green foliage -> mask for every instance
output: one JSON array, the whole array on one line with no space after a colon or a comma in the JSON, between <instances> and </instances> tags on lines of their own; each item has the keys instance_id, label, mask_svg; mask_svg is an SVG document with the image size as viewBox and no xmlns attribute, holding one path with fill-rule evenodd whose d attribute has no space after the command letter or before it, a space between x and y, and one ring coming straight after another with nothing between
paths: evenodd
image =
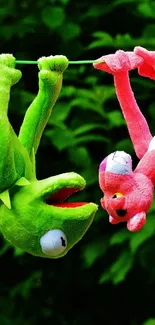
<instances>
[{"instance_id":1,"label":"green foliage","mask_svg":"<svg viewBox=\"0 0 155 325\"><path fill-rule=\"evenodd\" d=\"M155 319L151 319L147 320L147 321L142 324L144 325L155 325Z\"/></svg>"},{"instance_id":2,"label":"green foliage","mask_svg":"<svg viewBox=\"0 0 155 325\"><path fill-rule=\"evenodd\" d=\"M102 284L110 280L115 285L125 280L127 274L131 269L133 265L133 256L128 252L123 252L118 258L111 266L109 269L108 269L100 276L99 283Z\"/></svg>"},{"instance_id":3,"label":"green foliage","mask_svg":"<svg viewBox=\"0 0 155 325\"><path fill-rule=\"evenodd\" d=\"M133 164L137 163L127 129L116 98L112 76L96 70L90 65L70 65L65 72L62 90L46 129L37 156L37 169L38 179L65 172L74 171L81 174L87 181L86 189L75 195L78 201L92 201L99 204L99 210L92 225L80 243L72 249L68 255L58 261L50 261L33 257L14 247L1 238L0 255L1 262L0 275L0 325L38 325L42 324L67 325L97 325L101 324L112 325L155 325L154 307L155 275L155 203L152 207L147 217L147 222L144 228L138 233L130 233L124 225L110 225L108 221L108 215L100 206L101 191L98 184L98 167L102 159L115 149L124 150L133 155ZM138 44L151 50L155 50L155 2L150 0L107 0L101 1L83 0L40 0L36 1L24 0L2 0L0 8L0 36L1 52L13 53L17 59L37 60L40 56L60 54L66 55L70 60L95 59L105 54L112 53L118 49L131 50ZM18 134L23 117L28 106L34 98L38 88L37 83L38 66L21 66L23 77L19 84L13 87L10 104L9 117ZM154 82L137 76L137 71L131 73L132 84L138 103L147 119L153 134L155 134L155 115Z\"/></svg>"},{"instance_id":4,"label":"green foliage","mask_svg":"<svg viewBox=\"0 0 155 325\"><path fill-rule=\"evenodd\" d=\"M52 30L56 29L56 28L61 26L63 24L65 17L63 8L59 6L48 6L50 7L45 7L42 12L42 20L44 24Z\"/></svg>"}]
</instances>

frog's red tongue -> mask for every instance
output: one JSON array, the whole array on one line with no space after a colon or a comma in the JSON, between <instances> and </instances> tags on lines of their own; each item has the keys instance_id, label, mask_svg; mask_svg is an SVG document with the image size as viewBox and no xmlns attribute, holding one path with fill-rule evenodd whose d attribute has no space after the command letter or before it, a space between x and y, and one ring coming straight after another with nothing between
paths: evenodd
<instances>
[{"instance_id":1,"label":"frog's red tongue","mask_svg":"<svg viewBox=\"0 0 155 325\"><path fill-rule=\"evenodd\" d=\"M86 204L88 204L88 202L66 202L58 204L53 204L53 206L64 208L74 208L85 205Z\"/></svg>"},{"instance_id":2,"label":"frog's red tongue","mask_svg":"<svg viewBox=\"0 0 155 325\"><path fill-rule=\"evenodd\" d=\"M53 194L46 201L48 205L50 205L63 208L74 208L82 206L86 204L88 204L88 202L65 202L65 200L73 194L79 191L81 189L79 188L64 188L62 189L61 189L57 192Z\"/></svg>"}]
</instances>

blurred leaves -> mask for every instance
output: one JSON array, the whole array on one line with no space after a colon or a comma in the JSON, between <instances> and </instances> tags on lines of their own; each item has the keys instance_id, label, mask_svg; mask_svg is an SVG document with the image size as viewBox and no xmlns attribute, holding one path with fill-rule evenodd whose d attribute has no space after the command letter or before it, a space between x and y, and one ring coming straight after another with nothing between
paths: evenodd
<instances>
[{"instance_id":1,"label":"blurred leaves","mask_svg":"<svg viewBox=\"0 0 155 325\"><path fill-rule=\"evenodd\" d=\"M147 222L145 226L141 231L134 234L133 235L130 239L130 247L132 252L135 253L139 247L141 245L148 239L154 235L155 233L155 221L154 214L149 214L149 216L147 220Z\"/></svg>"},{"instance_id":2,"label":"blurred leaves","mask_svg":"<svg viewBox=\"0 0 155 325\"><path fill-rule=\"evenodd\" d=\"M146 2L141 2L138 6L138 10L141 16L144 16L146 18L153 18L154 20L155 16L155 5L154 1L146 1L148 2L144 1Z\"/></svg>"},{"instance_id":3,"label":"blurred leaves","mask_svg":"<svg viewBox=\"0 0 155 325\"><path fill-rule=\"evenodd\" d=\"M11 291L11 297L13 298L17 295L21 295L24 299L28 299L31 293L31 290L40 286L41 284L41 278L42 274L41 271L36 271L38 272L33 272L33 274L27 279L21 283L20 283L14 287Z\"/></svg>"},{"instance_id":4,"label":"blurred leaves","mask_svg":"<svg viewBox=\"0 0 155 325\"><path fill-rule=\"evenodd\" d=\"M96 242L92 243L91 244L84 248L82 255L83 263L83 267L85 268L89 268L95 263L98 258L104 255L104 254L107 250L108 246L108 243L105 239L103 243L103 240L97 241L96 239Z\"/></svg>"},{"instance_id":5,"label":"blurred leaves","mask_svg":"<svg viewBox=\"0 0 155 325\"><path fill-rule=\"evenodd\" d=\"M118 34L114 37L113 37L109 34L105 32L100 31L98 32L94 32L92 36L96 39L91 43L89 44L88 49L92 49L106 47L111 47L116 49L116 50L121 48L122 49L129 49L133 48L138 45L136 44L141 44L141 46L148 47L153 49L155 45L155 41L153 36L153 32L154 28L150 27L152 28L149 27L149 30L144 30L144 34L138 38L132 38L132 36L131 35L126 33L124 34ZM146 36L146 35L149 31L150 30L151 31L149 39ZM104 54L103 52L102 56ZM144 36L145 34L145 38Z\"/></svg>"},{"instance_id":6,"label":"blurred leaves","mask_svg":"<svg viewBox=\"0 0 155 325\"><path fill-rule=\"evenodd\" d=\"M130 236L130 235L129 231L125 228L123 229L122 229L119 231L118 231L115 233L114 234L110 239L110 244L113 245L123 244L126 240L129 240Z\"/></svg>"},{"instance_id":7,"label":"blurred leaves","mask_svg":"<svg viewBox=\"0 0 155 325\"><path fill-rule=\"evenodd\" d=\"M62 25L64 21L65 17L64 9L62 7L54 6L48 6L50 7L45 7L42 12L42 20L45 25L53 30Z\"/></svg>"},{"instance_id":8,"label":"blurred leaves","mask_svg":"<svg viewBox=\"0 0 155 325\"><path fill-rule=\"evenodd\" d=\"M155 319L148 319L147 321L142 324L143 325L155 325Z\"/></svg>"},{"instance_id":9,"label":"blurred leaves","mask_svg":"<svg viewBox=\"0 0 155 325\"><path fill-rule=\"evenodd\" d=\"M105 283L105 282L110 280L115 285L125 280L127 274L131 269L133 265L133 257L131 253L129 252L123 252L111 266L111 267L106 270L100 277L99 282L101 284Z\"/></svg>"}]
</instances>

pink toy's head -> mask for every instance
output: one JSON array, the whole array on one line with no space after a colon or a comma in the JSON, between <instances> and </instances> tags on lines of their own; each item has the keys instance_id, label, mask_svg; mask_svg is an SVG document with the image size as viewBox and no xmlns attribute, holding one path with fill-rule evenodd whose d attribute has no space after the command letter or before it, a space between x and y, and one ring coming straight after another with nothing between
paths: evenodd
<instances>
[{"instance_id":1,"label":"pink toy's head","mask_svg":"<svg viewBox=\"0 0 155 325\"><path fill-rule=\"evenodd\" d=\"M152 180L150 175L146 175L149 172L147 167L147 173L145 171L146 168L139 163L135 171L132 171L132 161L130 155L122 151L116 151L104 159L100 165L99 170L99 182L100 186L105 196L101 199L101 204L103 208L107 211L110 217L110 222L114 224L125 221L127 222L127 226L130 231L137 231L143 226L146 221L146 215L152 203L153 197L153 191L154 189ZM150 151L149 157L151 153Z\"/></svg>"}]
</instances>

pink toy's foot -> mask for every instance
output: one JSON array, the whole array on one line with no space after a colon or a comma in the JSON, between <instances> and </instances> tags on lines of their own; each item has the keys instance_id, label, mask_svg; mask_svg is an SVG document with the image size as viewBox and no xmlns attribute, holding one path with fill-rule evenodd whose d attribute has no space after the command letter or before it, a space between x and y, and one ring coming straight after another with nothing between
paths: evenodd
<instances>
[{"instance_id":1,"label":"pink toy's foot","mask_svg":"<svg viewBox=\"0 0 155 325\"><path fill-rule=\"evenodd\" d=\"M119 221L111 216L109 216L109 222L112 224L118 224L119 222Z\"/></svg>"},{"instance_id":2,"label":"pink toy's foot","mask_svg":"<svg viewBox=\"0 0 155 325\"><path fill-rule=\"evenodd\" d=\"M142 58L143 60L142 64L138 67L138 72L141 76L148 77L154 80L155 80L155 51L149 51L142 47L138 46L134 48L134 53L138 56Z\"/></svg>"},{"instance_id":3,"label":"pink toy's foot","mask_svg":"<svg viewBox=\"0 0 155 325\"><path fill-rule=\"evenodd\" d=\"M128 230L132 232L136 232L140 230L146 222L146 214L143 212L139 213L138 212L135 216L128 220L127 225Z\"/></svg>"},{"instance_id":4,"label":"pink toy's foot","mask_svg":"<svg viewBox=\"0 0 155 325\"><path fill-rule=\"evenodd\" d=\"M99 60L105 61L104 62L98 63L94 63L93 66L97 69L105 71L109 73L114 74L118 72L125 71L129 71L138 67L143 61L143 59L139 56L132 52L125 52L121 50L119 50L114 54L103 56L97 60Z\"/></svg>"}]
</instances>

